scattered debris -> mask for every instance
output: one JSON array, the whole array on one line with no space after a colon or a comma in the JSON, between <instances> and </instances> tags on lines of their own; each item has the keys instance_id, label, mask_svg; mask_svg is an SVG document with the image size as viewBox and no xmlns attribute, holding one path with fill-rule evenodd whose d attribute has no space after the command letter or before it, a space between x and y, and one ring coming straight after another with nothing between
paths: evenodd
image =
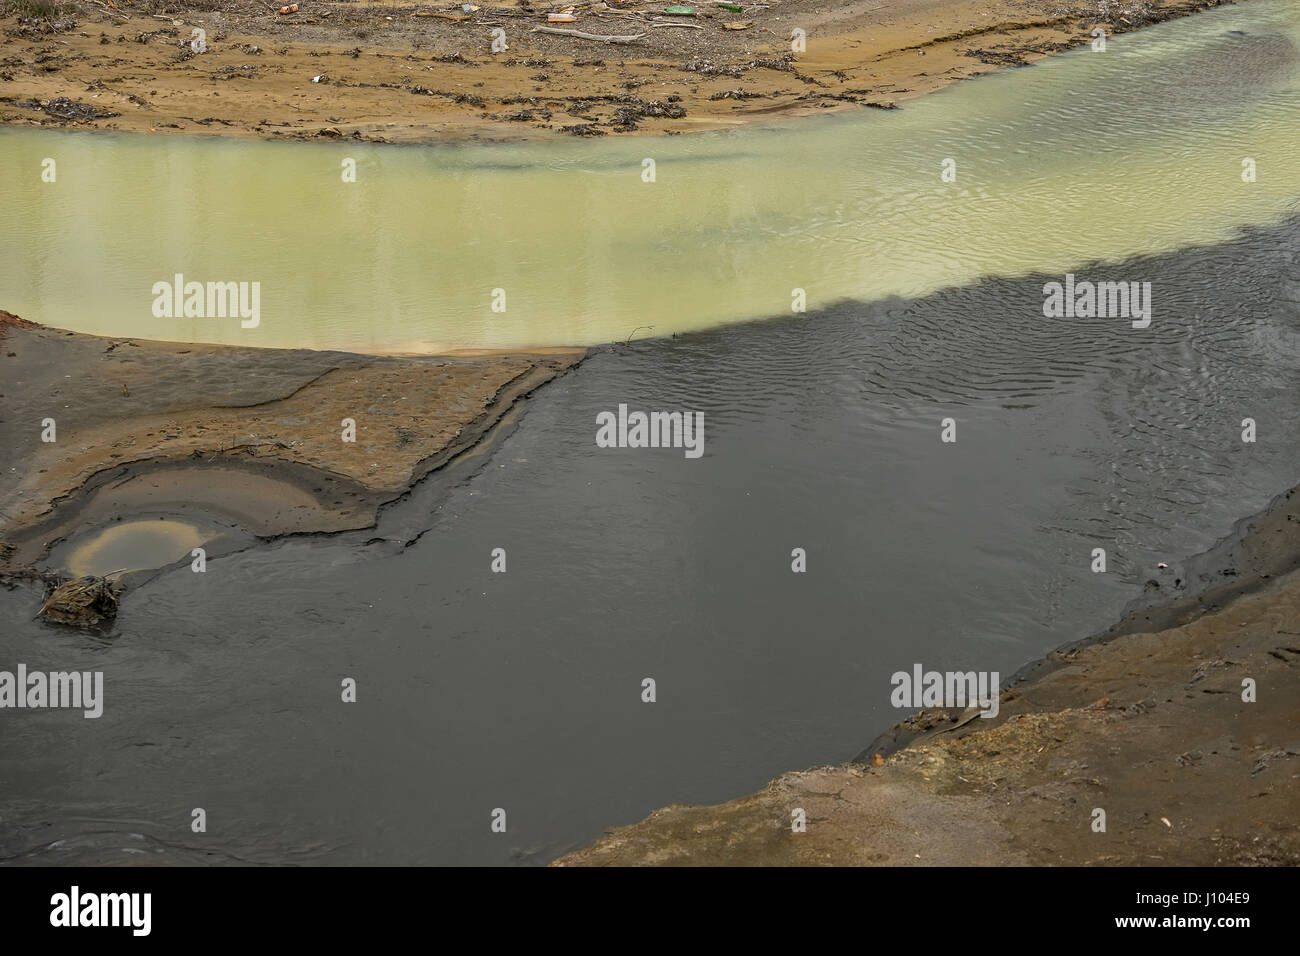
<instances>
[{"instance_id":1,"label":"scattered debris","mask_svg":"<svg viewBox=\"0 0 1300 956\"><path fill-rule=\"evenodd\" d=\"M572 36L589 40L619 44L635 42L644 38L645 34L641 33L630 35L604 35L587 33L582 31L538 26L533 28L530 32L535 33L543 33Z\"/></svg>"},{"instance_id":2,"label":"scattered debris","mask_svg":"<svg viewBox=\"0 0 1300 956\"><path fill-rule=\"evenodd\" d=\"M620 104L615 108L612 120L614 127L620 131L630 131L638 128L637 120L649 117L679 119L685 117L686 111L683 107L659 101L647 102L634 95L619 95L616 99Z\"/></svg>"},{"instance_id":3,"label":"scattered debris","mask_svg":"<svg viewBox=\"0 0 1300 956\"><path fill-rule=\"evenodd\" d=\"M707 76L732 76L737 77L743 75L744 69L739 66L718 64L706 59L695 59L678 67L683 71L697 73Z\"/></svg>"},{"instance_id":4,"label":"scattered debris","mask_svg":"<svg viewBox=\"0 0 1300 956\"><path fill-rule=\"evenodd\" d=\"M257 76L257 72L255 67L249 64L244 64L237 66L233 65L222 67L215 71L213 77L224 80L228 80L240 78L249 79Z\"/></svg>"},{"instance_id":5,"label":"scattered debris","mask_svg":"<svg viewBox=\"0 0 1300 956\"><path fill-rule=\"evenodd\" d=\"M59 17L51 20L44 17L26 17L18 16L17 21L17 29L14 33L19 36L28 36L45 35L70 32L76 29L78 21L69 17Z\"/></svg>"},{"instance_id":6,"label":"scattered debris","mask_svg":"<svg viewBox=\"0 0 1300 956\"><path fill-rule=\"evenodd\" d=\"M761 57L751 61L749 66L753 68L764 68L787 72L795 72L792 64L793 58L793 53L787 52L778 57Z\"/></svg>"},{"instance_id":7,"label":"scattered debris","mask_svg":"<svg viewBox=\"0 0 1300 956\"><path fill-rule=\"evenodd\" d=\"M419 84L407 88L412 94L431 96L439 96L449 99L455 103L476 106L484 106L483 98L473 94L463 93L456 93L447 91L430 89Z\"/></svg>"},{"instance_id":8,"label":"scattered debris","mask_svg":"<svg viewBox=\"0 0 1300 956\"><path fill-rule=\"evenodd\" d=\"M1229 666L1229 662L1222 659L1203 662L1197 666L1188 682L1189 686L1209 676L1213 671Z\"/></svg>"},{"instance_id":9,"label":"scattered debris","mask_svg":"<svg viewBox=\"0 0 1300 956\"><path fill-rule=\"evenodd\" d=\"M117 571L103 577L88 576L80 579L59 584L47 598L38 615L50 621L67 625L88 627L98 625L115 617L118 607L118 595L121 589L120 583L111 579L111 575L122 573Z\"/></svg>"},{"instance_id":10,"label":"scattered debris","mask_svg":"<svg viewBox=\"0 0 1300 956\"><path fill-rule=\"evenodd\" d=\"M24 108L43 112L47 115L67 121L84 122L116 117L121 114L102 109L90 104L74 101L66 97L58 97L52 100L31 100L19 101L14 105Z\"/></svg>"},{"instance_id":11,"label":"scattered debris","mask_svg":"<svg viewBox=\"0 0 1300 956\"><path fill-rule=\"evenodd\" d=\"M1269 750L1257 759L1250 772L1252 778L1270 767L1272 761L1300 755L1300 748L1295 745L1291 745L1285 748Z\"/></svg>"}]
</instances>

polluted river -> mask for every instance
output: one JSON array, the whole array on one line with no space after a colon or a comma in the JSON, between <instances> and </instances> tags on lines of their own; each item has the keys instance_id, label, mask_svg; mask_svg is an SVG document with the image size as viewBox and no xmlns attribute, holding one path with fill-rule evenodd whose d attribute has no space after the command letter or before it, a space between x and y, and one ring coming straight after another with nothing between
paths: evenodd
<instances>
[{"instance_id":1,"label":"polluted river","mask_svg":"<svg viewBox=\"0 0 1300 956\"><path fill-rule=\"evenodd\" d=\"M0 307L49 326L108 336L233 345L391 353L590 345L587 359L522 402L481 441L380 511L374 528L264 539L193 513L134 516L54 548L45 565L74 575L139 568L111 631L91 635L34 621L35 589L0 590L4 658L36 668L104 671L107 700L100 719L55 712L8 724L0 745L0 859L13 862L541 864L670 803L717 803L756 790L784 770L846 761L909 711L890 706L890 674L914 666L1012 672L1056 648L1108 627L1166 563L1176 569L1297 482L1300 424L1300 168L1300 0L1263 0L1198 15L947 89L894 111L872 110L728 132L648 140L434 148L315 145L0 130ZM260 280L259 320L157 316L154 286L190 280ZM700 448L600 449L596 421L620 408L700 413ZM1149 283L1142 316L1045 316L1046 286L1079 280ZM51 154L69 186L43 194L16 183ZM189 549L219 539L225 544L203 575L190 573ZM356 704L339 705L340 679L356 680ZM190 832L192 808L206 809L208 833ZM507 834L486 825L495 807L509 813ZM490 570L496 548L509 555L506 574ZM799 548L808 572L790 573Z\"/></svg>"}]
</instances>

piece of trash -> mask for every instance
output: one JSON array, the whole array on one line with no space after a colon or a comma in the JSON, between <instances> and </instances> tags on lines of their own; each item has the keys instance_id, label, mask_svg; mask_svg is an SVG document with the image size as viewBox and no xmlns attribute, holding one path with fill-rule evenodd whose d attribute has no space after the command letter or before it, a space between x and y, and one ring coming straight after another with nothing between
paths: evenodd
<instances>
[{"instance_id":1,"label":"piece of trash","mask_svg":"<svg viewBox=\"0 0 1300 956\"><path fill-rule=\"evenodd\" d=\"M724 22L722 27L726 30L735 31L745 30L751 27L754 21L737 21L735 22Z\"/></svg>"},{"instance_id":2,"label":"piece of trash","mask_svg":"<svg viewBox=\"0 0 1300 956\"><path fill-rule=\"evenodd\" d=\"M1167 569L1168 567L1167 563L1162 562L1158 562L1157 567L1160 569Z\"/></svg>"},{"instance_id":3,"label":"piece of trash","mask_svg":"<svg viewBox=\"0 0 1300 956\"><path fill-rule=\"evenodd\" d=\"M74 626L94 626L114 617L117 611L120 586L116 581L110 580L110 576L122 572L116 571L105 577L89 576L62 584L55 588L40 610L39 615L51 621Z\"/></svg>"},{"instance_id":4,"label":"piece of trash","mask_svg":"<svg viewBox=\"0 0 1300 956\"><path fill-rule=\"evenodd\" d=\"M873 766L885 766L885 759L878 753L873 754L872 763Z\"/></svg>"},{"instance_id":5,"label":"piece of trash","mask_svg":"<svg viewBox=\"0 0 1300 956\"><path fill-rule=\"evenodd\" d=\"M721 2L721 0L715 0L714 5L723 9L733 12L743 12L743 8L741 5L727 2Z\"/></svg>"},{"instance_id":6,"label":"piece of trash","mask_svg":"<svg viewBox=\"0 0 1300 956\"><path fill-rule=\"evenodd\" d=\"M1167 827L1172 828L1172 823L1165 817L1161 817L1160 819Z\"/></svg>"},{"instance_id":7,"label":"piece of trash","mask_svg":"<svg viewBox=\"0 0 1300 956\"><path fill-rule=\"evenodd\" d=\"M479 11L480 7L469 3L462 4L462 10L467 14Z\"/></svg>"},{"instance_id":8,"label":"piece of trash","mask_svg":"<svg viewBox=\"0 0 1300 956\"><path fill-rule=\"evenodd\" d=\"M576 22L577 17L572 13L565 12L563 13L554 13L548 15L548 22L559 23L567 23Z\"/></svg>"},{"instance_id":9,"label":"piece of trash","mask_svg":"<svg viewBox=\"0 0 1300 956\"><path fill-rule=\"evenodd\" d=\"M670 15L695 16L695 8L692 6L674 5L665 7L662 12Z\"/></svg>"},{"instance_id":10,"label":"piece of trash","mask_svg":"<svg viewBox=\"0 0 1300 956\"><path fill-rule=\"evenodd\" d=\"M299 3L292 3L287 5L280 7L278 12L283 15L295 13L299 11Z\"/></svg>"},{"instance_id":11,"label":"piece of trash","mask_svg":"<svg viewBox=\"0 0 1300 956\"><path fill-rule=\"evenodd\" d=\"M327 79L327 74L319 74L321 75L313 76L311 82L314 83L319 83Z\"/></svg>"}]
</instances>

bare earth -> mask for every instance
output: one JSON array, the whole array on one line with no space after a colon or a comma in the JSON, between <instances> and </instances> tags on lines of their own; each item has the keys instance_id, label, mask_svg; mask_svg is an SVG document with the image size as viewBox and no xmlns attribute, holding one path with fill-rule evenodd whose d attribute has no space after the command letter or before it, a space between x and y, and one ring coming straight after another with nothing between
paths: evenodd
<instances>
[{"instance_id":1,"label":"bare earth","mask_svg":"<svg viewBox=\"0 0 1300 956\"><path fill-rule=\"evenodd\" d=\"M0 70L0 123L294 139L324 137L389 142L512 140L565 135L683 132L731 127L769 117L866 106L885 108L959 80L1087 43L1095 27L1113 34L1218 5L1220 0L864 0L834 4L813 0L771 0L761 7L742 2L740 14L704 1L690 18L663 15L664 4L637 0L576 3L577 22L547 25L547 13L570 5L514 2L462 13L459 4L303 1L298 13L282 16L261 0L95 0L62 4L57 18L27 19L15 12L48 0L7 0ZM547 27L640 38L624 45L530 32ZM205 30L207 51L194 54L189 45L195 28ZM505 29L509 50L491 52L493 28ZM793 29L806 31L806 53L791 52ZM750 23L744 30L725 30L724 23Z\"/></svg>"},{"instance_id":2,"label":"bare earth","mask_svg":"<svg viewBox=\"0 0 1300 956\"><path fill-rule=\"evenodd\" d=\"M474 445L517 401L582 358L583 350L434 358L394 358L299 350L246 349L109 339L32 326L0 310L0 444L9 452L0 484L0 570L32 566L71 531L144 509L161 510L178 503L226 518L260 537L370 527L380 505L404 493L412 483ZM57 442L42 442L39 423L54 418ZM343 419L356 422L356 442L342 441Z\"/></svg>"}]
</instances>

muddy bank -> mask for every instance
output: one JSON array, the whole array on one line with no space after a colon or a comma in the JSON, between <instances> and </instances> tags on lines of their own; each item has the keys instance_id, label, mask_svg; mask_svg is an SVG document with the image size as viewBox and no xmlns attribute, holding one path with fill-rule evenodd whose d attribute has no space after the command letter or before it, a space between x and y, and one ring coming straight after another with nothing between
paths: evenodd
<instances>
[{"instance_id":1,"label":"muddy bank","mask_svg":"<svg viewBox=\"0 0 1300 956\"><path fill-rule=\"evenodd\" d=\"M1102 632L1065 645L1040 660L1028 664L1002 683L1007 688L1030 684L1074 660L1081 650L1131 635L1171 631L1230 605L1238 598L1261 591L1300 568L1300 488L1294 488L1276 497L1264 511L1238 520L1232 531L1208 550L1185 561L1153 570L1141 596L1131 602L1117 622ZM930 736L952 732L963 716L955 711L923 710L878 735L855 759L857 763L872 763L876 755L889 755Z\"/></svg>"},{"instance_id":2,"label":"muddy bank","mask_svg":"<svg viewBox=\"0 0 1300 956\"><path fill-rule=\"evenodd\" d=\"M296 139L321 137L400 142L679 132L730 127L771 117L864 106L882 108L1003 66L1018 66L1091 41L1095 28L1112 35L1219 5L1219 0L909 0L899 3L855 2L828 8L814 0L780 0L728 10L711 3L694 5L694 16L665 16L662 4L639 1L577 3L574 23L548 24L548 12L568 5L484 4L467 15L458 4L303 2L296 13L280 16L270 4L241 0L46 3L41 0L9 0L4 9L5 54L0 61L0 123ZM538 27L636 39L615 43L537 32ZM508 49L491 52L495 29L504 30ZM803 53L790 49L795 28L807 34ZM205 51L197 54L191 46L194 29L204 31Z\"/></svg>"},{"instance_id":3,"label":"muddy bank","mask_svg":"<svg viewBox=\"0 0 1300 956\"><path fill-rule=\"evenodd\" d=\"M36 326L0 311L0 397L4 404L0 441L10 452L0 483L0 555L6 568L33 566L69 533L136 513L183 509L218 517L258 537L369 527L380 505L404 493L412 483L472 445L520 399L575 363L584 353L577 350L453 357L385 357L326 352L234 348L103 338ZM346 420L355 424L355 440L345 441Z\"/></svg>"},{"instance_id":4,"label":"muddy bank","mask_svg":"<svg viewBox=\"0 0 1300 956\"><path fill-rule=\"evenodd\" d=\"M854 764L784 774L759 793L713 807L667 806L635 826L612 829L597 843L555 861L559 865L1291 865L1300 864L1300 836L1293 823L1300 813L1300 694L1296 693L1300 638L1300 489L1294 489L1240 528L1245 531L1189 563L1199 580L1213 581L1199 593L1157 606L1134 607L1106 634L1049 656L1003 696L998 717L964 722L954 714L926 713L878 739ZM793 834L790 814L799 807L807 814L807 831ZM1094 810L1106 811L1106 832L1093 832ZM1242 701L1245 679L1255 681L1257 701Z\"/></svg>"}]
</instances>

